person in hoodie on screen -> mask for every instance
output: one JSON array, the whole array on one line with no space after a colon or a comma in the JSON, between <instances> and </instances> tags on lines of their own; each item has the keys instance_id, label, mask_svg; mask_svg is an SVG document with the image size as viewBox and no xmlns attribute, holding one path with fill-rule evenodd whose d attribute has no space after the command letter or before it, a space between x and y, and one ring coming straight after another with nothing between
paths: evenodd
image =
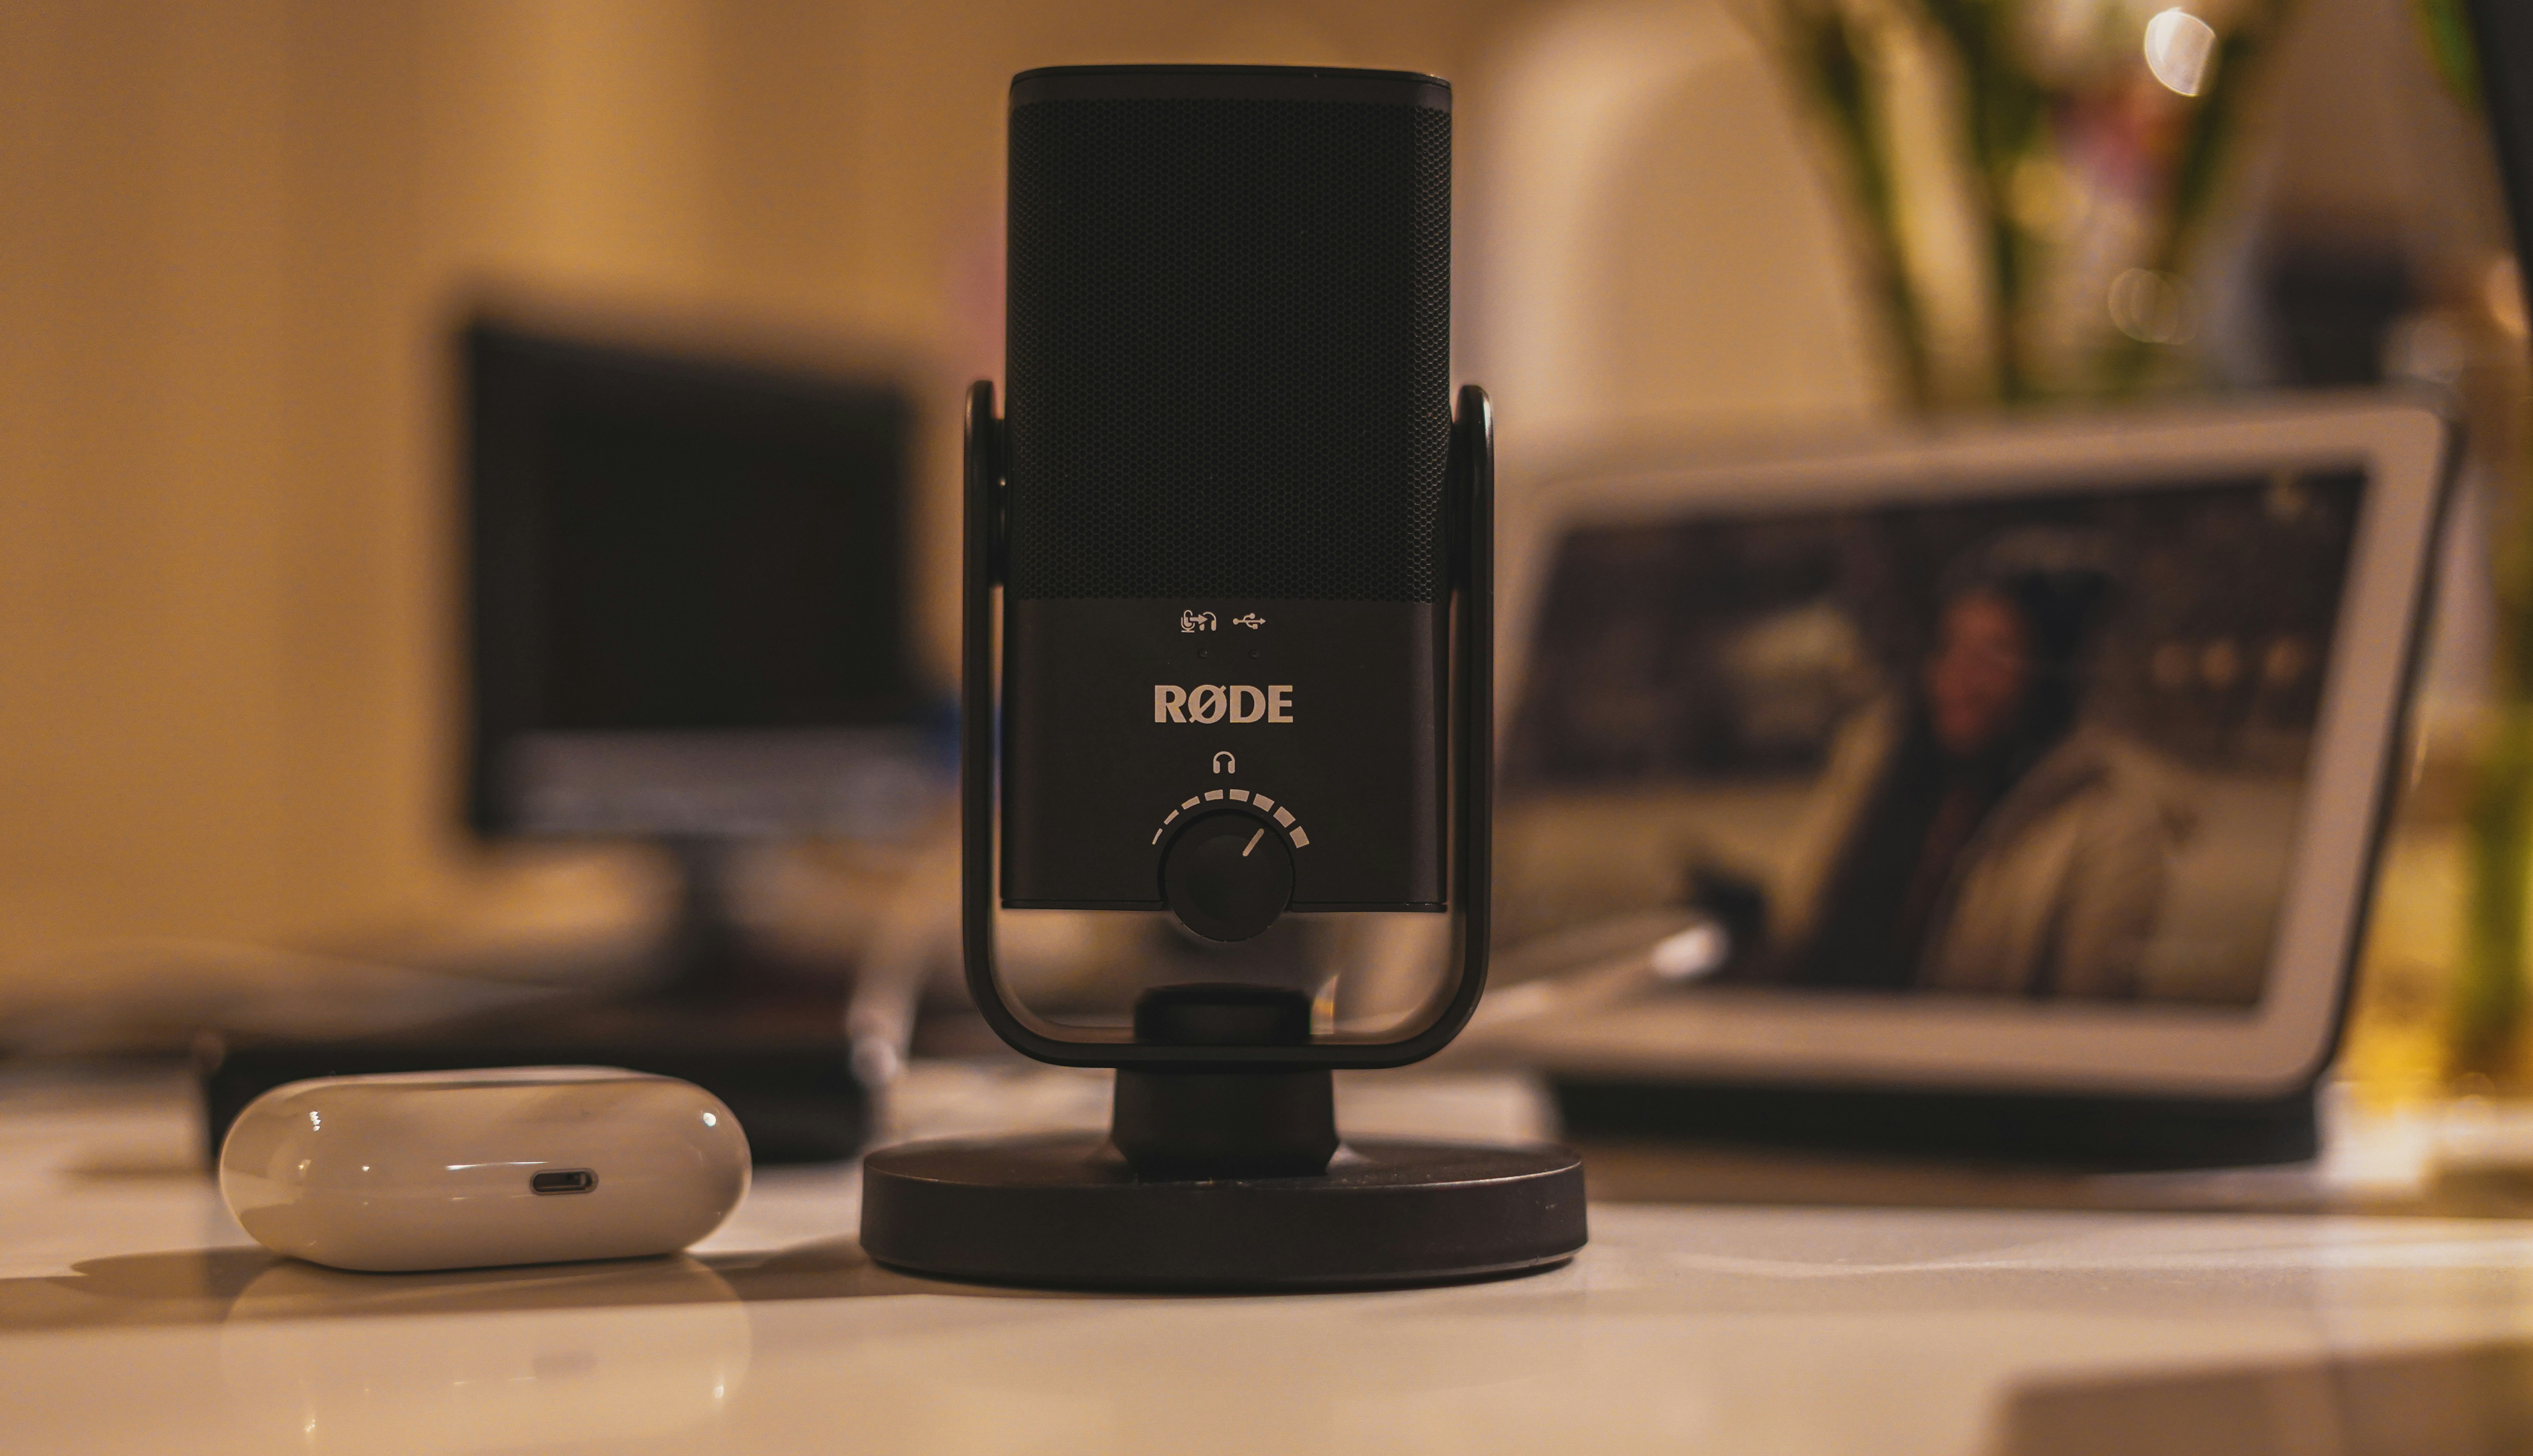
<instances>
[{"instance_id":1,"label":"person in hoodie on screen","mask_svg":"<svg viewBox=\"0 0 2533 1456\"><path fill-rule=\"evenodd\" d=\"M2093 998L2135 998L2172 857L2191 825L2168 775L2144 748L2080 719L2082 662L2113 584L2078 539L2055 531L2009 532L1958 560L1944 579L1933 640L1911 683L1855 716L1840 731L1802 832L1803 847L1768 902L1768 980L1809 986Z\"/></svg>"}]
</instances>

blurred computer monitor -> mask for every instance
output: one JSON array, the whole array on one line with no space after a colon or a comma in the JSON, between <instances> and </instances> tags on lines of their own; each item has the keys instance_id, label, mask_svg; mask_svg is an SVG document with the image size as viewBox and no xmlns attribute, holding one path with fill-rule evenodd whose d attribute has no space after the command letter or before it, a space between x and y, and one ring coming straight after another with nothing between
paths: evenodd
<instances>
[{"instance_id":1,"label":"blurred computer monitor","mask_svg":"<svg viewBox=\"0 0 2533 1456\"><path fill-rule=\"evenodd\" d=\"M575 837L657 841L673 851L683 879L644 993L562 993L531 1006L340 1038L212 1037L200 1050L207 1149L216 1149L235 1113L268 1087L312 1077L561 1063L619 1066L686 1078L709 1088L737 1114L760 1163L850 1157L867 1134L870 1104L847 1046L844 966L799 966L753 946L731 909L735 849L750 842L804 838L885 839L911 833L949 797L947 716L930 708L910 661L906 533L913 412L905 391L885 381L772 369L572 338L479 319L461 330L470 727L465 817L487 838Z\"/></svg>"},{"instance_id":2,"label":"blurred computer monitor","mask_svg":"<svg viewBox=\"0 0 2533 1456\"><path fill-rule=\"evenodd\" d=\"M888 382L782 371L546 335L480 320L463 331L471 723L466 816L483 836L643 836L685 844L789 836L889 837L902 833L937 799L941 778L921 721L925 702L910 662L905 556L912 409L905 391Z\"/></svg>"}]
</instances>

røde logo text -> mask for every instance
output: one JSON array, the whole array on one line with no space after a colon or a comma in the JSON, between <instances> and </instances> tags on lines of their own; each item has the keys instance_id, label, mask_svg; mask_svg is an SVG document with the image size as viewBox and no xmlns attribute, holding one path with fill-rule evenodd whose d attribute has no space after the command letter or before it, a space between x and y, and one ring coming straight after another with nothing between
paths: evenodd
<instances>
[{"instance_id":1,"label":"r\u00f8de logo text","mask_svg":"<svg viewBox=\"0 0 2533 1456\"><path fill-rule=\"evenodd\" d=\"M1255 686L1204 684L1189 688L1157 683L1153 689L1153 723L1214 724L1218 722L1287 724L1292 722L1291 684L1271 684L1263 689Z\"/></svg>"}]
</instances>

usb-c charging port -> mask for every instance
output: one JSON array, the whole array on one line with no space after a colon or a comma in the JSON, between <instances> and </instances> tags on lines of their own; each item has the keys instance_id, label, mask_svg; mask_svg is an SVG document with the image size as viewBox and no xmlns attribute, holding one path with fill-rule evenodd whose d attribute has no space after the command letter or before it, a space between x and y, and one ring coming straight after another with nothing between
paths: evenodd
<instances>
[{"instance_id":1,"label":"usb-c charging port","mask_svg":"<svg viewBox=\"0 0 2533 1456\"><path fill-rule=\"evenodd\" d=\"M597 1178L592 1170L581 1169L537 1172L531 1176L531 1191L538 1194L556 1194L588 1193L597 1186Z\"/></svg>"}]
</instances>

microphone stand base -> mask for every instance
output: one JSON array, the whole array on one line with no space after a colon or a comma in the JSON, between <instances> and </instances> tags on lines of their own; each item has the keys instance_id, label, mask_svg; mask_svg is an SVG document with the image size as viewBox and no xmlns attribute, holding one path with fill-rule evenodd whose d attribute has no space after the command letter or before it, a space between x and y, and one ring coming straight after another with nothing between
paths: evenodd
<instances>
[{"instance_id":1,"label":"microphone stand base","mask_svg":"<svg viewBox=\"0 0 2533 1456\"><path fill-rule=\"evenodd\" d=\"M1304 1176L1173 1179L1139 1177L1106 1137L1081 1134L908 1143L871 1153L864 1168L860 1244L873 1260L909 1273L972 1282L1055 1288L1197 1292L1301 1292L1443 1284L1535 1272L1565 1263L1587 1242L1581 1162L1570 1150L1555 1145L1502 1146L1382 1139L1341 1147L1325 1173Z\"/></svg>"}]
</instances>

